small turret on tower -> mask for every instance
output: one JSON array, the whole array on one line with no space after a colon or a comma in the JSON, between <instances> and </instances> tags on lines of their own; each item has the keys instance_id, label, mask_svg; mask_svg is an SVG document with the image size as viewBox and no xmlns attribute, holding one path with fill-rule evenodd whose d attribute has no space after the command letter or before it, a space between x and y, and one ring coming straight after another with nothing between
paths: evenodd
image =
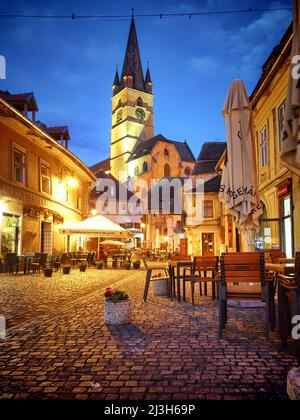
<instances>
[{"instance_id":1,"label":"small turret on tower","mask_svg":"<svg viewBox=\"0 0 300 420\"><path fill-rule=\"evenodd\" d=\"M118 67L117 66L112 88L113 88L113 95L117 94L119 90L119 83L120 83L118 71Z\"/></svg>"},{"instance_id":2,"label":"small turret on tower","mask_svg":"<svg viewBox=\"0 0 300 420\"><path fill-rule=\"evenodd\" d=\"M148 63L147 68L145 80L145 88L146 92L152 94L152 82L149 68L149 64Z\"/></svg>"}]
</instances>

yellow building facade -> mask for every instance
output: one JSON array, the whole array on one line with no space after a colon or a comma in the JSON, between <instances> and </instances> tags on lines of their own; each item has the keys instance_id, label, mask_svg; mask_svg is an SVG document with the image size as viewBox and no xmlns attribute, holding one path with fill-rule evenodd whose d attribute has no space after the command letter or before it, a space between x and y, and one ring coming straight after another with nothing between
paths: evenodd
<instances>
[{"instance_id":1,"label":"yellow building facade","mask_svg":"<svg viewBox=\"0 0 300 420\"><path fill-rule=\"evenodd\" d=\"M280 157L281 151L281 127L284 117L287 92L292 40L292 28L290 27L270 56L263 67L263 74L250 98L253 112L257 154L259 185L262 202L264 206L264 212L261 218L260 230L256 236L255 244L257 249L281 249L286 252L288 256L292 256L295 249L300 250L300 186L299 177L291 173L287 168L282 165Z\"/></svg>"},{"instance_id":2,"label":"yellow building facade","mask_svg":"<svg viewBox=\"0 0 300 420\"><path fill-rule=\"evenodd\" d=\"M29 252L43 252L51 254L66 251L76 250L76 239L62 236L59 232L60 224L81 220L86 217L90 187L95 178L88 168L75 156L57 141L21 112L0 97L0 242L1 246L0 254L4 255L7 251L22 254Z\"/></svg>"}]
</instances>

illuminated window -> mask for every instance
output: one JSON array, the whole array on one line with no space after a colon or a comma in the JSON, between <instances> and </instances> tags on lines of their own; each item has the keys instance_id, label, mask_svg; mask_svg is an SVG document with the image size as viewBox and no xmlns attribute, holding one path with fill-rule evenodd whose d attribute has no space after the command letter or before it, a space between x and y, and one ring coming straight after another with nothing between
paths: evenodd
<instances>
[{"instance_id":1,"label":"illuminated window","mask_svg":"<svg viewBox=\"0 0 300 420\"><path fill-rule=\"evenodd\" d=\"M282 135L283 125L285 114L286 106L286 102L284 102L278 109L278 116L279 134L279 147L281 151L282 139Z\"/></svg>"},{"instance_id":2,"label":"illuminated window","mask_svg":"<svg viewBox=\"0 0 300 420\"><path fill-rule=\"evenodd\" d=\"M190 175L191 171L189 167L186 167L184 171L185 175L188 176Z\"/></svg>"},{"instance_id":3,"label":"illuminated window","mask_svg":"<svg viewBox=\"0 0 300 420\"><path fill-rule=\"evenodd\" d=\"M20 150L16 148L14 148L13 153L13 172L14 180L23 184L25 184L26 178L26 157L25 153Z\"/></svg>"},{"instance_id":4,"label":"illuminated window","mask_svg":"<svg viewBox=\"0 0 300 420\"><path fill-rule=\"evenodd\" d=\"M51 174L50 167L43 163L41 163L40 166L40 191L50 195L51 193Z\"/></svg>"},{"instance_id":5,"label":"illuminated window","mask_svg":"<svg viewBox=\"0 0 300 420\"><path fill-rule=\"evenodd\" d=\"M170 168L169 164L166 163L164 167L164 177L170 177Z\"/></svg>"},{"instance_id":6,"label":"illuminated window","mask_svg":"<svg viewBox=\"0 0 300 420\"><path fill-rule=\"evenodd\" d=\"M79 210L82 210L82 190L81 188L77 188L76 204L76 208Z\"/></svg>"},{"instance_id":7,"label":"illuminated window","mask_svg":"<svg viewBox=\"0 0 300 420\"><path fill-rule=\"evenodd\" d=\"M145 160L145 162L143 162L143 173L147 172L148 170L148 164Z\"/></svg>"},{"instance_id":8,"label":"illuminated window","mask_svg":"<svg viewBox=\"0 0 300 420\"><path fill-rule=\"evenodd\" d=\"M211 200L204 200L204 218L213 218L214 214L213 213L213 201Z\"/></svg>"},{"instance_id":9,"label":"illuminated window","mask_svg":"<svg viewBox=\"0 0 300 420\"><path fill-rule=\"evenodd\" d=\"M267 129L265 126L262 131L260 133L260 144L261 162L261 166L263 167L267 165L268 161L268 153L267 134Z\"/></svg>"}]
</instances>

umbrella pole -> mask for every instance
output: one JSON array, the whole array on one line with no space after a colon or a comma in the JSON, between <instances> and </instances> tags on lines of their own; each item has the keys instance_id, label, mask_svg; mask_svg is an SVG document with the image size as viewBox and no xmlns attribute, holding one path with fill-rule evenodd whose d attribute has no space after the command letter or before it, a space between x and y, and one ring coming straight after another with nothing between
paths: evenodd
<instances>
[{"instance_id":1,"label":"umbrella pole","mask_svg":"<svg viewBox=\"0 0 300 420\"><path fill-rule=\"evenodd\" d=\"M247 248L247 252L252 252L253 250L253 243L252 236L253 232L251 230L247 229L245 233L246 242Z\"/></svg>"},{"instance_id":2,"label":"umbrella pole","mask_svg":"<svg viewBox=\"0 0 300 420\"><path fill-rule=\"evenodd\" d=\"M100 242L99 237L96 239L98 239L98 243L96 244L98 244L97 249L97 258L98 260L99 256Z\"/></svg>"}]
</instances>

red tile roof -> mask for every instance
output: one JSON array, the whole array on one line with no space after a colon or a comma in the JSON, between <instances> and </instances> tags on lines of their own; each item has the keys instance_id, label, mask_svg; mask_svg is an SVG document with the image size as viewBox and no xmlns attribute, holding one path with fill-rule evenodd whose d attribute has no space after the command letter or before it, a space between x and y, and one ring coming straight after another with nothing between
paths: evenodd
<instances>
[{"instance_id":1,"label":"red tile roof","mask_svg":"<svg viewBox=\"0 0 300 420\"><path fill-rule=\"evenodd\" d=\"M28 110L31 111L38 111L38 108L33 92L25 93L12 94L8 91L0 91L0 97L18 110L21 108L19 107L25 103L28 103ZM23 110L23 106L22 108L21 110Z\"/></svg>"}]
</instances>

